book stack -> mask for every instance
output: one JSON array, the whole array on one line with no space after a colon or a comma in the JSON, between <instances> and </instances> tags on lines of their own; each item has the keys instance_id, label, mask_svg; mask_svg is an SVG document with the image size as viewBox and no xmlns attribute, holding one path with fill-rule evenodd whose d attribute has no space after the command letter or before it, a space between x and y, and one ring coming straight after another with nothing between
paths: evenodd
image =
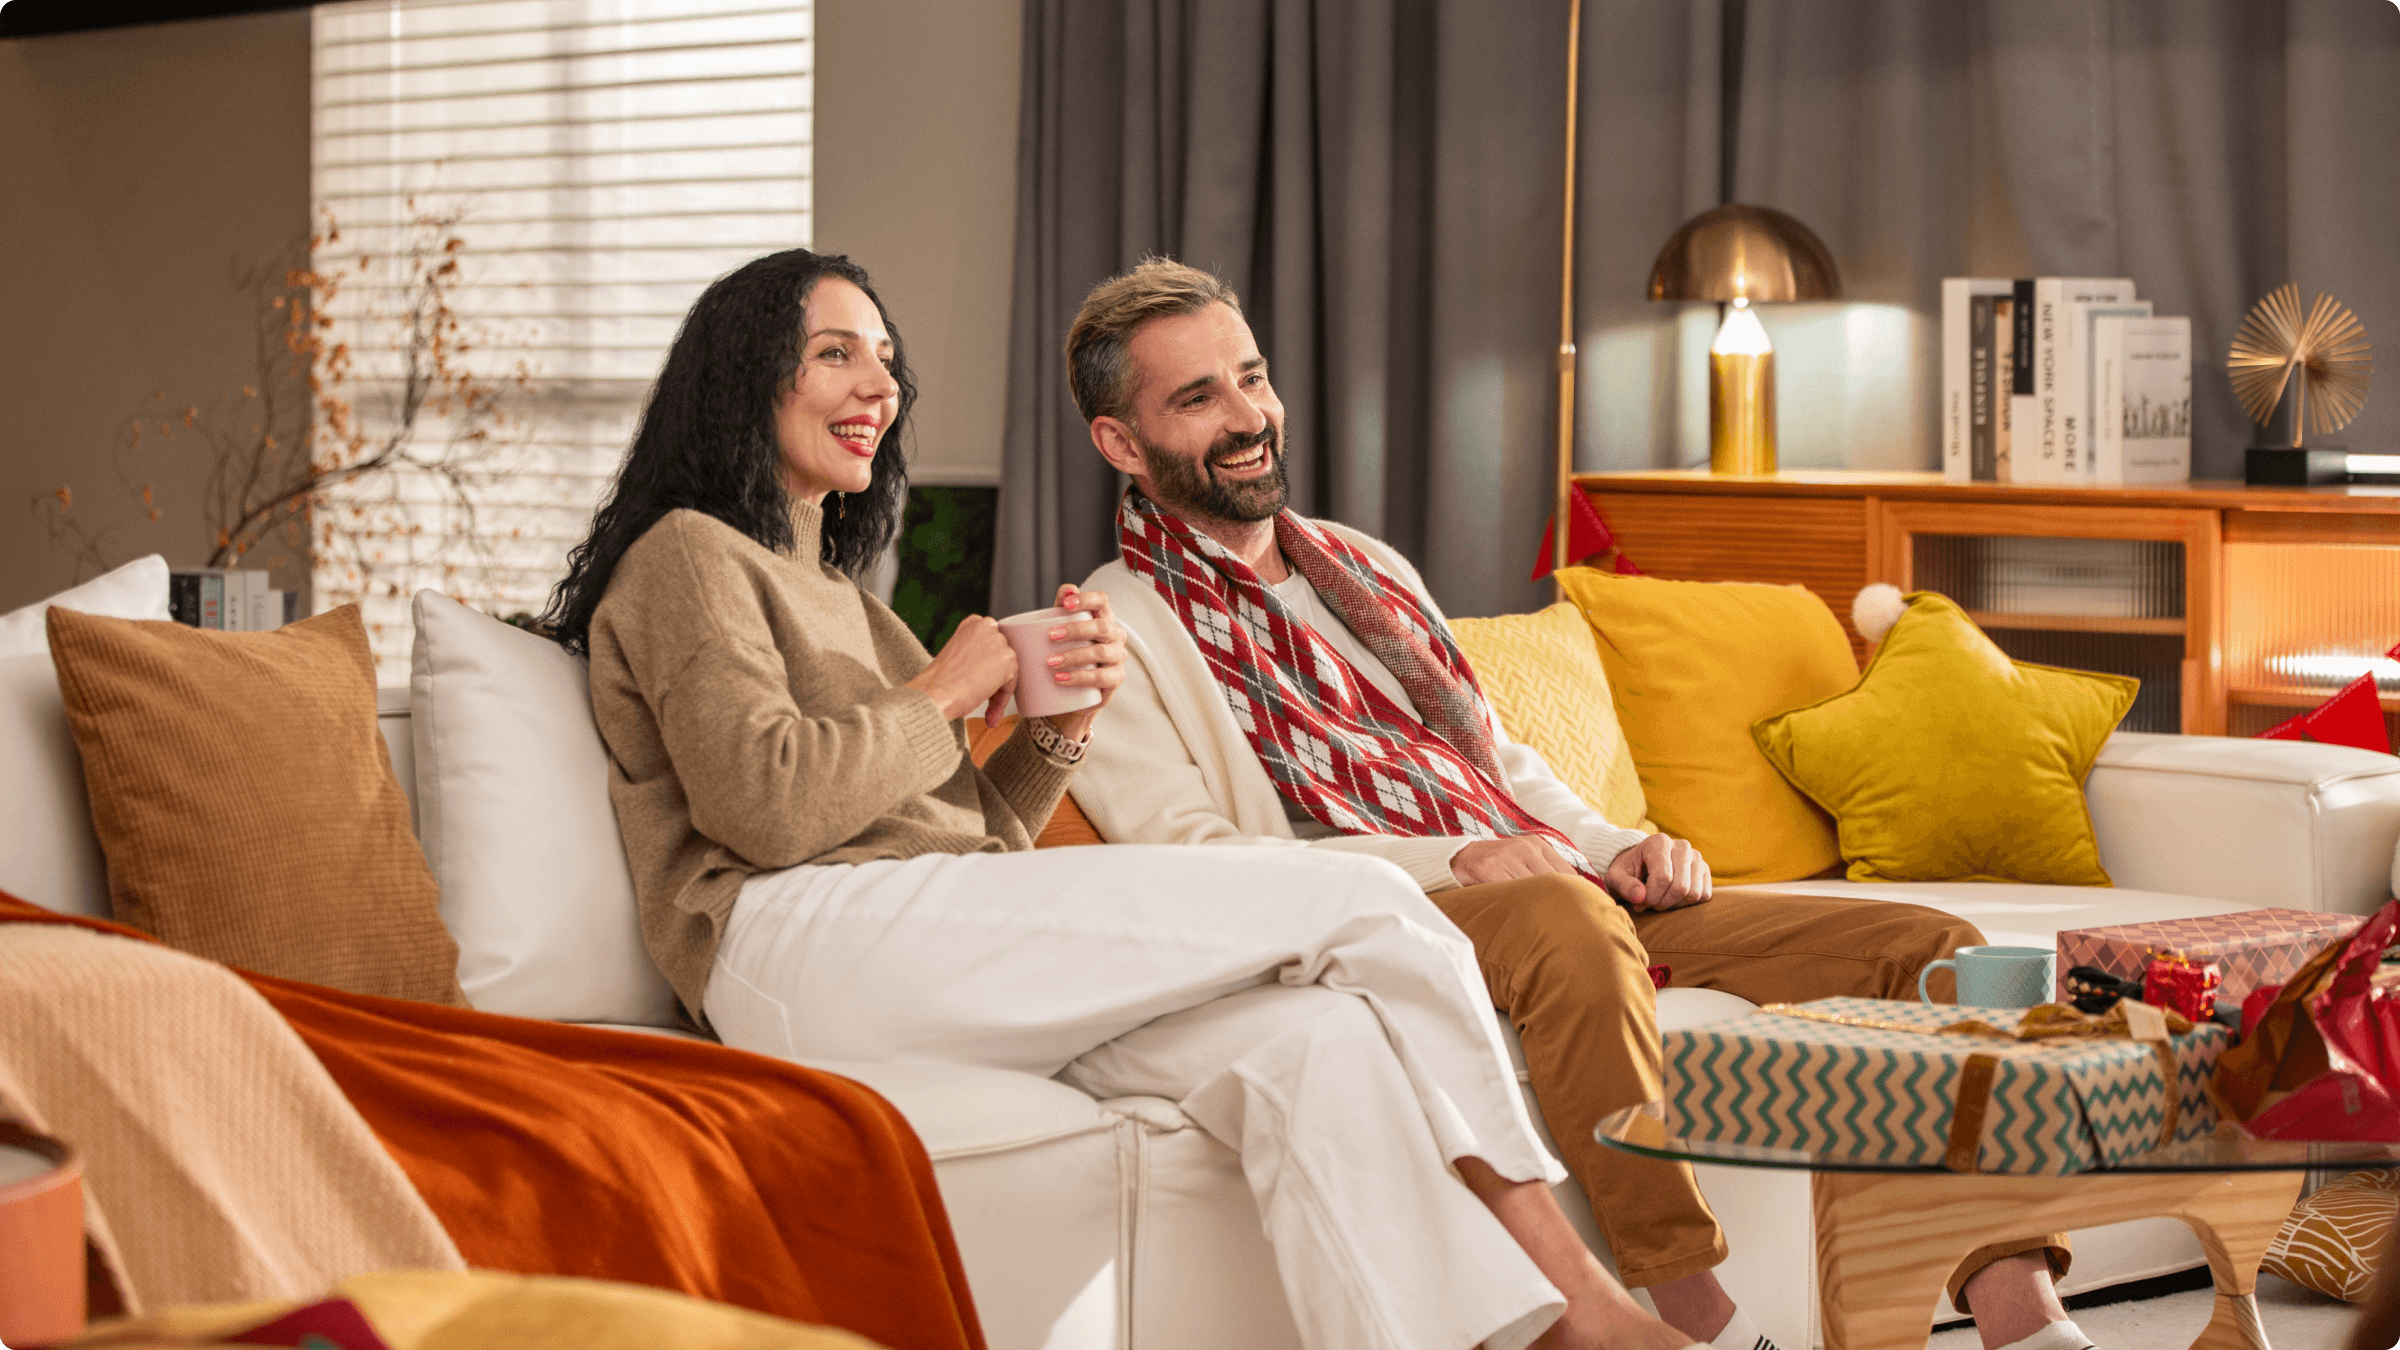
<instances>
[{"instance_id":1,"label":"book stack","mask_svg":"<svg viewBox=\"0 0 2400 1350\"><path fill-rule=\"evenodd\" d=\"M1952 278L1943 281L1943 382L1939 421L1944 474L1947 481L2109 486L2182 482L2190 478L2190 337L2189 318L2155 316L2127 278Z\"/></svg>"},{"instance_id":2,"label":"book stack","mask_svg":"<svg viewBox=\"0 0 2400 1350\"><path fill-rule=\"evenodd\" d=\"M170 571L170 615L175 621L199 628L223 631L269 631L296 619L298 593L269 587L267 572L209 568Z\"/></svg>"}]
</instances>

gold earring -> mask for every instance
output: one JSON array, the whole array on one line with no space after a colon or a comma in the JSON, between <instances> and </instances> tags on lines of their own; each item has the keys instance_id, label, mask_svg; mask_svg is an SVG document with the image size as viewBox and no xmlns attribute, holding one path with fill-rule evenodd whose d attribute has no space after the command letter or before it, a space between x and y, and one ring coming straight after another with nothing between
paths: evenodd
<instances>
[{"instance_id":1,"label":"gold earring","mask_svg":"<svg viewBox=\"0 0 2400 1350\"><path fill-rule=\"evenodd\" d=\"M837 503L837 519L846 519L846 512L847 494L836 493Z\"/></svg>"}]
</instances>

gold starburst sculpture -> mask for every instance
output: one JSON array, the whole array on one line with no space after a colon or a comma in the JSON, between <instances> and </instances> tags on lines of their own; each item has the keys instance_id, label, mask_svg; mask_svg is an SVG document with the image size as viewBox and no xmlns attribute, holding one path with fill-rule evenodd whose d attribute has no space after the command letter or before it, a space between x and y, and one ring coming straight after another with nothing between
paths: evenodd
<instances>
[{"instance_id":1,"label":"gold starburst sculpture","mask_svg":"<svg viewBox=\"0 0 2400 1350\"><path fill-rule=\"evenodd\" d=\"M2297 284L2285 284L2262 299L2245 318L2233 342L2227 364L2234 391L2243 408L2263 427L2269 422L2287 387L2297 384L2293 445L2300 449L2304 430L2326 435L2349 424L2364 406L2371 383L2372 358L2363 325L2349 309L2321 293L2303 320Z\"/></svg>"}]
</instances>

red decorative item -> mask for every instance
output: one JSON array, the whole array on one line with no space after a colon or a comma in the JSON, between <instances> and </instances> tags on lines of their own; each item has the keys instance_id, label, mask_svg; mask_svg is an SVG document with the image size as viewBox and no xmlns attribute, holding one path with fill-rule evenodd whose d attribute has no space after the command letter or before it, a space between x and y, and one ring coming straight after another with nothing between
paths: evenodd
<instances>
[{"instance_id":1,"label":"red decorative item","mask_svg":"<svg viewBox=\"0 0 2400 1350\"><path fill-rule=\"evenodd\" d=\"M2259 734L2259 738L2297 740L2351 746L2387 754L2394 753L2372 670L2356 679L2320 706L2283 722ZM2400 660L2400 643L2386 652L2387 659Z\"/></svg>"},{"instance_id":2,"label":"red decorative item","mask_svg":"<svg viewBox=\"0 0 2400 1350\"><path fill-rule=\"evenodd\" d=\"M2261 984L2279 984L2327 946L2349 939L2365 922L2361 916L2286 909L2261 909L2200 918L2168 920L2061 931L2056 935L2057 965L2062 975L2076 966L2093 966L2122 981L2142 980L2152 959L2172 955L2192 964L2212 964L2222 977L2218 992L2224 999L2239 1000ZM2067 1001L2069 994L2063 977L2058 986L2058 1001Z\"/></svg>"},{"instance_id":3,"label":"red decorative item","mask_svg":"<svg viewBox=\"0 0 2400 1350\"><path fill-rule=\"evenodd\" d=\"M2400 1141L2400 991L2377 982L2378 964L2400 930L2400 899L2386 904L2354 936L2319 953L2288 980L2258 1016L2245 1040L2219 1058L2208 1090L2222 1110L2255 1137L2303 1140Z\"/></svg>"},{"instance_id":4,"label":"red decorative item","mask_svg":"<svg viewBox=\"0 0 2400 1350\"><path fill-rule=\"evenodd\" d=\"M1654 964L1645 968L1655 990L1667 988L1672 974L1671 967L1665 964Z\"/></svg>"},{"instance_id":5,"label":"red decorative item","mask_svg":"<svg viewBox=\"0 0 2400 1350\"><path fill-rule=\"evenodd\" d=\"M389 1350L388 1344L377 1333L354 1302L344 1297L303 1306L247 1331L227 1333L221 1344L300 1347L304 1350Z\"/></svg>"},{"instance_id":6,"label":"red decorative item","mask_svg":"<svg viewBox=\"0 0 2400 1350\"><path fill-rule=\"evenodd\" d=\"M1616 575L1633 576L1641 576L1646 574L1628 558L1620 549L1614 559L1612 569Z\"/></svg>"},{"instance_id":7,"label":"red decorative item","mask_svg":"<svg viewBox=\"0 0 2400 1350\"><path fill-rule=\"evenodd\" d=\"M1571 518L1568 553L1571 566L1597 554L1617 547L1617 540L1585 493L1577 492L1572 495L1570 511ZM1546 524L1539 555L1531 580L1537 581L1552 575L1555 513Z\"/></svg>"},{"instance_id":8,"label":"red decorative item","mask_svg":"<svg viewBox=\"0 0 2400 1350\"><path fill-rule=\"evenodd\" d=\"M2178 1013L2194 1023L2210 1021L2214 1018L2217 992L2221 983L2221 973L2216 963L2195 963L2176 955L2158 955L2150 960L2145 969L2143 1001Z\"/></svg>"}]
</instances>

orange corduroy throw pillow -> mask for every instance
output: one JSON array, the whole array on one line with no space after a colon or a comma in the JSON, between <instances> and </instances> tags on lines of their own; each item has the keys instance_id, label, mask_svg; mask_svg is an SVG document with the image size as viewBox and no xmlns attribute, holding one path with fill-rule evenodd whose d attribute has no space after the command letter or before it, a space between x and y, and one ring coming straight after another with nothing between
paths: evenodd
<instances>
[{"instance_id":1,"label":"orange corduroy throw pillow","mask_svg":"<svg viewBox=\"0 0 2400 1350\"><path fill-rule=\"evenodd\" d=\"M259 973L360 993L462 1006L455 942L440 921L437 888L411 829L407 800L391 770L377 723L374 667L358 608L353 604L268 633L220 633L167 622L103 618L54 607L47 615L48 636L105 857L114 916L180 950Z\"/></svg>"}]
</instances>

